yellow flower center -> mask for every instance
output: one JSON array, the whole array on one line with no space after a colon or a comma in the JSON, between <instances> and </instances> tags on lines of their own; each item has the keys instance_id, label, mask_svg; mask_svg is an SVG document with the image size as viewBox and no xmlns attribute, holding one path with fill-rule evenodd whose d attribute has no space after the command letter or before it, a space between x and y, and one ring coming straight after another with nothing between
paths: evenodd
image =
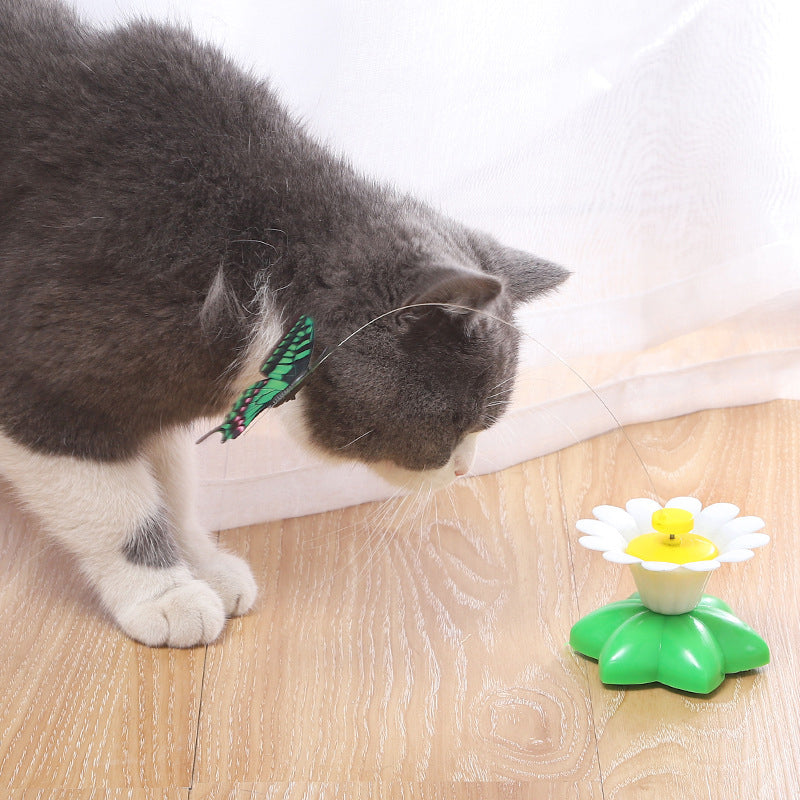
<instances>
[{"instance_id":1,"label":"yellow flower center","mask_svg":"<svg viewBox=\"0 0 800 800\"><path fill-rule=\"evenodd\" d=\"M691 533L694 523L692 515L686 510L675 508L667 508L654 512L652 519L652 525L656 532L641 535L631 540L625 550L627 554L640 558L645 561L656 561L680 564L713 559L718 555L719 551L712 541L700 535Z\"/></svg>"}]
</instances>

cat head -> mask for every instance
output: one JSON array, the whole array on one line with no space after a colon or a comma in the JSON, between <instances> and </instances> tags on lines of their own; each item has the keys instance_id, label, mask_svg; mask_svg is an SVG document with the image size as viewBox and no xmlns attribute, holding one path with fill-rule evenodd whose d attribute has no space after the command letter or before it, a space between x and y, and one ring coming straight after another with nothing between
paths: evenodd
<instances>
[{"instance_id":1,"label":"cat head","mask_svg":"<svg viewBox=\"0 0 800 800\"><path fill-rule=\"evenodd\" d=\"M332 351L300 394L303 419L310 441L328 453L369 463L392 480L408 484L416 473L435 483L446 482L470 469L476 434L492 425L501 415L512 393L520 335L511 323L516 307L556 288L570 274L563 268L525 253L499 245L493 238L427 218L423 226L405 226L401 236L371 235L359 249L360 269L348 269L349 279L308 296L309 306L318 323L318 346ZM339 343L365 324L339 348Z\"/></svg>"}]
</instances>

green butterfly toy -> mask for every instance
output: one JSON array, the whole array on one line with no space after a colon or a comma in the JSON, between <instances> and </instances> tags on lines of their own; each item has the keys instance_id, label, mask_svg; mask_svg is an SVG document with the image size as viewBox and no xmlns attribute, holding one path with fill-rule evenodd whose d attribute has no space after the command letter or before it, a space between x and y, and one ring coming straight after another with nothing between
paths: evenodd
<instances>
[{"instance_id":1,"label":"green butterfly toy","mask_svg":"<svg viewBox=\"0 0 800 800\"><path fill-rule=\"evenodd\" d=\"M297 391L323 359L324 355L312 362L312 354L314 342L314 323L311 317L302 315L269 355L260 370L265 377L243 391L237 398L221 425L201 437L198 444L216 432L222 432L222 442L239 437L262 411L278 406L294 397Z\"/></svg>"}]
</instances>

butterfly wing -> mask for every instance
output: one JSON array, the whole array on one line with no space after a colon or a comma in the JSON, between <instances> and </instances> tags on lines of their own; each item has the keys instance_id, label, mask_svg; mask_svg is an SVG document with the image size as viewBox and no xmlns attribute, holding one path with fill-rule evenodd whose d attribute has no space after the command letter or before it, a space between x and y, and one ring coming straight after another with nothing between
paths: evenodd
<instances>
[{"instance_id":1,"label":"butterfly wing","mask_svg":"<svg viewBox=\"0 0 800 800\"><path fill-rule=\"evenodd\" d=\"M261 367L261 371L266 377L245 389L237 398L222 424L199 439L199 443L215 432L221 432L223 442L240 436L257 415L268 408L275 407L292 398L313 369L311 362L314 334L314 324L312 318L304 315L292 327L275 348Z\"/></svg>"},{"instance_id":2,"label":"butterfly wing","mask_svg":"<svg viewBox=\"0 0 800 800\"><path fill-rule=\"evenodd\" d=\"M286 394L309 372L314 340L314 323L311 317L304 315L296 322L269 356L261 368L261 373L268 379L285 383ZM289 398L280 391L273 404L274 407Z\"/></svg>"}]
</instances>

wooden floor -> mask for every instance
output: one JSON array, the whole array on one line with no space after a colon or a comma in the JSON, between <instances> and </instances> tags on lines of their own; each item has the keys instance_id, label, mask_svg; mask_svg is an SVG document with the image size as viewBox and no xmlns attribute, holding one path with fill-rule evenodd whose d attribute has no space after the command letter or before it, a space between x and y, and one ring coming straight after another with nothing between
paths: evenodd
<instances>
[{"instance_id":1,"label":"wooden floor","mask_svg":"<svg viewBox=\"0 0 800 800\"><path fill-rule=\"evenodd\" d=\"M189 651L150 650L126 639L109 624L63 554L31 534L36 524L12 508L7 492L0 508L0 796L20 800L115 798L133 800L262 800L268 798L455 798L525 798L786 799L800 797L800 532L800 402L777 402L762 406L709 412L629 429L662 499L690 493L706 502L730 501L766 519L774 541L747 564L724 565L708 586L769 641L773 662L758 672L729 678L714 694L703 698L655 687L624 690L599 683L596 663L573 654L567 644L570 627L582 614L634 590L629 573L578 546L574 522L600 503L619 504L649 491L644 471L619 431L483 479L470 479L432 503L420 522L372 505L222 533L221 539L251 562L263 592L255 614L230 623L219 644Z\"/></svg>"}]
</instances>

